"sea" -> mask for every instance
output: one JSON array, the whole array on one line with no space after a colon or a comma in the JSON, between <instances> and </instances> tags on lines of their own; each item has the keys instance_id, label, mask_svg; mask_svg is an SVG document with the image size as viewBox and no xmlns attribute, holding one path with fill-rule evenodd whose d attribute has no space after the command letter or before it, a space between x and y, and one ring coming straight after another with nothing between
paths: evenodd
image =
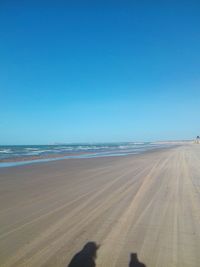
<instances>
[{"instance_id":1,"label":"sea","mask_svg":"<svg viewBox=\"0 0 200 267\"><path fill-rule=\"evenodd\" d=\"M9 167L33 163L64 159L71 158L87 158L98 157L121 156L126 156L132 154L138 154L143 153L147 151L154 150L162 148L169 147L169 144L156 143L150 142L124 142L122 143L116 143L82 144L67 144L45 145L22 145L4 146L0 146L0 167Z\"/></svg>"}]
</instances>

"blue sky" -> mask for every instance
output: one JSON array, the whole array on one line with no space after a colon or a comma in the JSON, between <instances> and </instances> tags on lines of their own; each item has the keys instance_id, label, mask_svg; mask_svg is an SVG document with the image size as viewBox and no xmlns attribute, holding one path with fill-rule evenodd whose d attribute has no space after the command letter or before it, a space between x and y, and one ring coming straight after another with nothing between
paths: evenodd
<instances>
[{"instance_id":1,"label":"blue sky","mask_svg":"<svg viewBox=\"0 0 200 267\"><path fill-rule=\"evenodd\" d=\"M196 1L168 1L164 5L163 1L151 1L113 2L97 4L87 1L74 4L32 4L26 5L20 4L14 3L1 4L0 15L0 144L50 144L56 142L88 142L143 141L177 139L191 139L200 133L200 30L200 4Z\"/></svg>"}]
</instances>

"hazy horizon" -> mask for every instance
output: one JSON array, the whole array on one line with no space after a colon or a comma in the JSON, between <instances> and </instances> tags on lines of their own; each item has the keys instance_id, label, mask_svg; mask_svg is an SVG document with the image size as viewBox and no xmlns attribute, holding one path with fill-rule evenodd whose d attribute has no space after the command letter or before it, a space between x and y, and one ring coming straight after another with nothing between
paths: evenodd
<instances>
[{"instance_id":1,"label":"hazy horizon","mask_svg":"<svg viewBox=\"0 0 200 267\"><path fill-rule=\"evenodd\" d=\"M187 142L194 141L196 137L189 139L181 139L157 140L141 140L119 141L110 141L92 142L60 142L44 143L38 144L40 143L28 143L16 144L12 143L8 144L0 144L0 146L38 146L52 146L71 145L80 145L78 144L84 145L88 145L108 144L133 143L133 144L142 143L150 143L169 142Z\"/></svg>"}]
</instances>

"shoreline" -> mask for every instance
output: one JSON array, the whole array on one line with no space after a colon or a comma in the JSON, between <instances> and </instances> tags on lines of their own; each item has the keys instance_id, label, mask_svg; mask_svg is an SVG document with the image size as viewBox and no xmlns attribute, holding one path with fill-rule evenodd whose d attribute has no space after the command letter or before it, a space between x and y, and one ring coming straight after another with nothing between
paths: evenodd
<instances>
[{"instance_id":1,"label":"shoreline","mask_svg":"<svg viewBox=\"0 0 200 267\"><path fill-rule=\"evenodd\" d=\"M26 145L0 146L0 163L9 163L28 161L28 162L36 160L38 161L42 160L53 159L55 160L61 158L75 158L81 156L100 156L105 155L105 156L121 154L125 155L145 152L145 151L163 148L167 148L172 146L188 144L190 142L181 142L183 141L175 142L170 142L143 142L139 143L133 142L116 143L88 144L60 145ZM65 151L69 149L71 151Z\"/></svg>"},{"instance_id":2,"label":"shoreline","mask_svg":"<svg viewBox=\"0 0 200 267\"><path fill-rule=\"evenodd\" d=\"M84 159L88 158L117 157L124 157L143 154L150 152L156 151L160 151L164 149L168 149L180 146L176 144L172 145L170 145L169 144L165 147L163 147L149 148L145 150L140 150L132 152L130 151L124 151L126 152L121 151L113 153L109 151L99 152L98 153L92 152L69 153L63 154L51 154L40 156L20 157L16 157L8 159L4 159L0 160L0 168L7 168L11 167L28 165L33 164L49 162L61 160L72 159Z\"/></svg>"}]
</instances>

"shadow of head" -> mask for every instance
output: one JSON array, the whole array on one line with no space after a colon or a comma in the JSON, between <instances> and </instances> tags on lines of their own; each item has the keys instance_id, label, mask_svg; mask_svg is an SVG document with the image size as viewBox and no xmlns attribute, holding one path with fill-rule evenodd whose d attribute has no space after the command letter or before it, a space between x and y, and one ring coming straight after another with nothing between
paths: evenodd
<instances>
[{"instance_id":1,"label":"shadow of head","mask_svg":"<svg viewBox=\"0 0 200 267\"><path fill-rule=\"evenodd\" d=\"M138 260L137 253L131 253L130 256L130 260L129 267L146 267L146 265Z\"/></svg>"},{"instance_id":2,"label":"shadow of head","mask_svg":"<svg viewBox=\"0 0 200 267\"><path fill-rule=\"evenodd\" d=\"M83 249L74 256L68 266L69 267L95 267L96 265L95 260L97 255L97 251L100 246L101 245L98 245L94 242L89 242L84 245Z\"/></svg>"}]
</instances>

